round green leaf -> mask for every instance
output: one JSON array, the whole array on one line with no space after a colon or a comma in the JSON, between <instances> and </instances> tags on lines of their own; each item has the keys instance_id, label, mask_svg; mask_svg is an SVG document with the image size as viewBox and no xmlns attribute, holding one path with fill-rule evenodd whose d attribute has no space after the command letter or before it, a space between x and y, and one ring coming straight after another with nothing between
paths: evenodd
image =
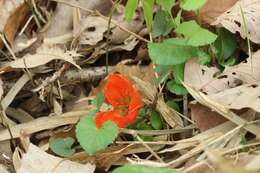
<instances>
[{"instance_id":1,"label":"round green leaf","mask_svg":"<svg viewBox=\"0 0 260 173\"><path fill-rule=\"evenodd\" d=\"M166 104L170 107L178 112L180 112L180 108L178 104L173 100L169 100L171 101L167 101Z\"/></svg>"},{"instance_id":2,"label":"round green leaf","mask_svg":"<svg viewBox=\"0 0 260 173\"><path fill-rule=\"evenodd\" d=\"M80 120L76 127L76 136L81 146L88 154L92 155L96 153L98 151L104 149L115 140L118 134L118 129L115 123L109 121L105 123L104 123L102 127L98 129L96 126L95 122L94 117L90 116L85 116Z\"/></svg>"},{"instance_id":3,"label":"round green leaf","mask_svg":"<svg viewBox=\"0 0 260 173\"><path fill-rule=\"evenodd\" d=\"M172 80L168 82L167 85L167 89L171 92L177 95L184 95L188 93L185 87L181 84L176 83L174 80Z\"/></svg>"},{"instance_id":4,"label":"round green leaf","mask_svg":"<svg viewBox=\"0 0 260 173\"><path fill-rule=\"evenodd\" d=\"M176 41L176 39L170 39L161 43L150 43L148 44L148 48L149 54L152 60L155 64L162 65L175 65L184 63L187 60L193 57L196 57L198 49L195 47L184 45L183 41Z\"/></svg>"},{"instance_id":5,"label":"round green leaf","mask_svg":"<svg viewBox=\"0 0 260 173\"><path fill-rule=\"evenodd\" d=\"M54 140L52 140L49 144L50 149L56 154L60 156L67 157L68 157L74 154L76 150L71 148L75 141L73 138L69 137L66 138L58 138Z\"/></svg>"},{"instance_id":6,"label":"round green leaf","mask_svg":"<svg viewBox=\"0 0 260 173\"><path fill-rule=\"evenodd\" d=\"M163 126L161 117L160 117L159 113L153 110L151 112L150 121L152 126L155 130L159 130L162 129Z\"/></svg>"},{"instance_id":7,"label":"round green leaf","mask_svg":"<svg viewBox=\"0 0 260 173\"><path fill-rule=\"evenodd\" d=\"M186 44L192 46L203 46L212 43L217 39L217 35L201 27L193 20L185 22L184 22L179 25L176 29L175 32L183 35L186 41Z\"/></svg>"}]
</instances>

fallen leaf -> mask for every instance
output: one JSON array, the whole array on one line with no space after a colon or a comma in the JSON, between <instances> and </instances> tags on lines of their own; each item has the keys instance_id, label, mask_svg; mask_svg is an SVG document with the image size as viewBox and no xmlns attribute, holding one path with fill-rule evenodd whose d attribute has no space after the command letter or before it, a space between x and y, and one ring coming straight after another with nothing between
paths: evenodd
<instances>
[{"instance_id":1,"label":"fallen leaf","mask_svg":"<svg viewBox=\"0 0 260 173\"><path fill-rule=\"evenodd\" d=\"M82 8L80 11L83 16L90 13L82 9L94 10L93 11L97 10L103 14L107 14L111 8L112 4L110 0L105 1L101 0L87 0L89 1L83 0L78 0L80 1L74 0L70 0L68 1L60 1L57 6L56 10L53 15L53 17L51 20L50 25L46 33L46 37L53 37L60 36L72 31L73 27L73 9L78 6ZM71 6L69 5L67 4L71 4Z\"/></svg>"},{"instance_id":2,"label":"fallen leaf","mask_svg":"<svg viewBox=\"0 0 260 173\"><path fill-rule=\"evenodd\" d=\"M234 109L251 108L256 111L259 112L260 112L260 86L260 82L255 83L247 84L244 85L222 91L215 94L208 95L210 96L208 97L216 102L220 103L224 106L229 109Z\"/></svg>"},{"instance_id":3,"label":"fallen leaf","mask_svg":"<svg viewBox=\"0 0 260 173\"><path fill-rule=\"evenodd\" d=\"M208 108L202 105L197 103L198 104L192 104L190 105L191 109L191 117L193 121L194 121L196 125L202 132L212 128L227 121L227 119L222 116L216 112L215 112Z\"/></svg>"},{"instance_id":4,"label":"fallen leaf","mask_svg":"<svg viewBox=\"0 0 260 173\"><path fill-rule=\"evenodd\" d=\"M75 66L80 69L80 68L75 62L73 58L78 57L81 55L75 52L77 51L71 50L73 51L65 51L58 47L48 47L43 45L42 47L38 48L35 54L27 54L23 57L13 61L12 61L6 65L9 66L13 68L32 68L44 65L49 62L56 59L61 60L67 61Z\"/></svg>"},{"instance_id":5,"label":"fallen leaf","mask_svg":"<svg viewBox=\"0 0 260 173\"><path fill-rule=\"evenodd\" d=\"M248 84L256 82L260 80L260 50L256 51L258 52L253 53L252 58L248 58L244 61L239 64L234 66L226 67L222 73L215 67L210 67L204 66L199 64L196 59L192 59L187 62L185 66L185 73L184 82L198 91L201 91L207 94L217 93L226 89L233 88L243 84Z\"/></svg>"},{"instance_id":6,"label":"fallen leaf","mask_svg":"<svg viewBox=\"0 0 260 173\"><path fill-rule=\"evenodd\" d=\"M247 124L247 125L243 127L243 128L252 133L258 137L259 137L260 132L260 128L257 125L253 124L248 124L248 121L240 117L236 114L230 110L220 103L217 102L210 98L206 95L201 92L199 92L188 86L189 85L184 84L185 87L188 91L193 97L193 98L201 104L209 108L218 113L229 120L238 125L242 125Z\"/></svg>"},{"instance_id":7,"label":"fallen leaf","mask_svg":"<svg viewBox=\"0 0 260 173\"><path fill-rule=\"evenodd\" d=\"M9 171L7 171L7 169L4 165L0 164L0 172L3 173L9 173Z\"/></svg>"},{"instance_id":8,"label":"fallen leaf","mask_svg":"<svg viewBox=\"0 0 260 173\"><path fill-rule=\"evenodd\" d=\"M40 131L54 128L65 125L77 123L80 118L81 117L86 115L89 111L73 111L75 112L70 112L62 114L62 115L50 117L44 117L38 118L29 122L20 124L10 127L10 129L12 133L12 138L17 138L21 136L21 134L25 135L29 135ZM5 130L0 130L0 141L11 139L11 137L8 129L3 129Z\"/></svg>"},{"instance_id":9,"label":"fallen leaf","mask_svg":"<svg viewBox=\"0 0 260 173\"><path fill-rule=\"evenodd\" d=\"M107 29L108 22L104 19L100 17L94 16L87 16L86 18L82 19L74 31L74 37L79 37L79 40L80 44L94 45L103 39L103 35L104 33Z\"/></svg>"},{"instance_id":10,"label":"fallen leaf","mask_svg":"<svg viewBox=\"0 0 260 173\"><path fill-rule=\"evenodd\" d=\"M249 0L251 1L245 0L241 0L236 3L233 7L218 17L216 21L212 24L215 25L220 25L224 27L233 33L239 32L242 38L246 38L248 34L250 40L255 43L260 43L260 35L259 31L260 23L260 1L258 0ZM248 33L245 32L245 27L247 31L248 29ZM246 26L243 24L246 23ZM244 20L243 18L244 15Z\"/></svg>"},{"instance_id":11,"label":"fallen leaf","mask_svg":"<svg viewBox=\"0 0 260 173\"><path fill-rule=\"evenodd\" d=\"M140 78L141 80L148 81L152 82L155 78L155 73L153 68L153 64L148 65L150 66L133 65L126 65L122 63L120 63L116 65L114 69L115 71L120 73L126 76L134 76Z\"/></svg>"},{"instance_id":12,"label":"fallen leaf","mask_svg":"<svg viewBox=\"0 0 260 173\"><path fill-rule=\"evenodd\" d=\"M216 74L218 74L220 70L215 67L209 67L202 65L198 63L197 59L193 58L186 62L185 67L184 78L184 82L188 85L194 88L195 90L204 92L205 93L215 93L224 89L228 87L224 84L226 84L226 79L224 79L225 81L222 82L223 79L219 79L219 80L215 78Z\"/></svg>"},{"instance_id":13,"label":"fallen leaf","mask_svg":"<svg viewBox=\"0 0 260 173\"><path fill-rule=\"evenodd\" d=\"M217 0L219 1L213 0L208 0L204 6L199 10L199 16L200 20L204 23L210 24L215 21L217 17L221 15L221 14L225 12L233 6L238 0Z\"/></svg>"},{"instance_id":14,"label":"fallen leaf","mask_svg":"<svg viewBox=\"0 0 260 173\"><path fill-rule=\"evenodd\" d=\"M30 11L27 5L26 4L22 4L22 6L20 1L15 2L14 4L6 2L4 6L2 8L1 6L0 16L0 20L2 20L2 16L3 18L3 20L7 22L3 23L0 23L0 27L2 26L4 26L3 31L4 34L7 41L11 44L12 44L15 38L16 34L18 30L26 21L26 19L30 13ZM5 20L6 16L4 18L3 16L4 12L4 8L6 10L7 8L7 12L8 18L6 19ZM4 45L4 44L1 39L0 42L0 49L2 49ZM8 4L11 8L11 9L8 10ZM16 10L12 8L16 7L17 6ZM2 29L0 28L0 32Z\"/></svg>"},{"instance_id":15,"label":"fallen leaf","mask_svg":"<svg viewBox=\"0 0 260 173\"><path fill-rule=\"evenodd\" d=\"M50 172L61 173L67 172L80 173L94 173L96 166L88 163L86 164L81 164L67 160L65 160L62 158L56 157L46 153L36 146L30 143L27 153L23 155L23 156L20 169L18 169L17 173L37 173L41 172L46 173Z\"/></svg>"}]
</instances>

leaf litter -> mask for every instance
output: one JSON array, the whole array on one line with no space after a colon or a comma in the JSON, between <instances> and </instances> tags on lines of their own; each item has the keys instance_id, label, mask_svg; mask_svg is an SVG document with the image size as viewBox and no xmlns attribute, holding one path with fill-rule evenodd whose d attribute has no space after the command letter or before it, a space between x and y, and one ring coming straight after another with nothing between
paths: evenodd
<instances>
[{"instance_id":1,"label":"leaf litter","mask_svg":"<svg viewBox=\"0 0 260 173\"><path fill-rule=\"evenodd\" d=\"M107 1L60 0L46 1L35 0L17 1L0 0L0 28L1 32L0 49L0 69L1 73L0 86L1 109L0 148L0 172L32 173L37 172L94 172L99 169L105 172L114 171L114 167L130 164L160 167L175 168L174 171L196 173L202 170L206 173L217 172L259 172L259 118L260 106L259 78L260 52L257 45L260 41L258 0L251 1L241 0L215 1L209 0L199 5L201 8L196 15L189 11L200 7L192 6L193 1L169 2L172 6L186 10L181 17L184 21L169 34L170 36L183 35L189 46L203 46L214 41L217 37L212 34L210 39L205 42L197 32L196 38L191 32L186 33L184 25L196 25L197 29L210 35L209 31L200 28L199 24L211 24L212 30L218 27L224 27L232 33L238 33L235 38L240 41L247 38L252 42L250 49L242 44L238 46L239 52L231 55L237 58L237 64L230 66L215 63L204 65L194 55L185 62L183 85L191 97L174 95L165 89L166 81L155 82L161 77L157 70L158 64L170 65L162 59L156 64L151 63L146 46L150 38L157 42L164 41L164 36L158 39L152 38L143 22L149 20L149 15L142 13L142 5L138 6L131 21L125 20L125 2ZM142 95L143 107L140 111L135 124L128 128L119 128L119 135L109 132L115 142L101 140L101 150L94 155L84 152L79 144L82 140L76 140L75 127L82 117L95 112L94 97L103 90L108 74L120 73L129 79ZM63 157L51 149L50 142L60 137L73 139L69 146L62 146L69 151L71 156ZM164 75L170 80L177 80L175 69L170 67ZM106 99L100 106L107 112L111 111ZM177 102L178 109L167 102ZM189 15L198 20L188 22ZM94 143L85 137L83 143ZM122 111L122 104L113 108ZM151 4L145 3L145 7L148 11ZM240 53L248 48L253 52ZM158 118L150 118L151 111ZM99 135L105 131L95 129ZM171 55L167 55L167 60L171 61ZM155 119L159 125L154 127ZM168 169L157 169L161 171L168 171ZM153 12L158 12L158 5ZM147 25L152 25L150 20Z\"/></svg>"}]
</instances>

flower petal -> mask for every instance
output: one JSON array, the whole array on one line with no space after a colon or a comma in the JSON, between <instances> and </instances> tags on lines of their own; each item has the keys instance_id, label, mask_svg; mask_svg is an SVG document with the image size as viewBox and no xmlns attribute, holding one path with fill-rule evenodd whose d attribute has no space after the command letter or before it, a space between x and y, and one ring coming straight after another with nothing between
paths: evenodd
<instances>
[{"instance_id":1,"label":"flower petal","mask_svg":"<svg viewBox=\"0 0 260 173\"><path fill-rule=\"evenodd\" d=\"M111 111L107 112L98 112L96 115L95 122L96 120L96 126L99 128L101 128L104 123L108 121L112 121L113 122L120 128L122 128L126 126L124 123L123 118L117 111Z\"/></svg>"},{"instance_id":2,"label":"flower petal","mask_svg":"<svg viewBox=\"0 0 260 173\"><path fill-rule=\"evenodd\" d=\"M122 105L128 106L129 103L128 98L131 97L131 93L133 92L133 85L127 78L120 74L113 74L109 75L107 82L104 87L104 92L107 102L113 106L117 106Z\"/></svg>"}]
</instances>

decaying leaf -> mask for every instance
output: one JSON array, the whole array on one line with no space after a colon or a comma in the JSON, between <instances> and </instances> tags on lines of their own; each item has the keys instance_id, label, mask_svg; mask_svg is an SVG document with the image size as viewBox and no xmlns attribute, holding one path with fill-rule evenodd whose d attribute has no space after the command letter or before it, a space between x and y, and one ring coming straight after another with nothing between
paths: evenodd
<instances>
[{"instance_id":1,"label":"decaying leaf","mask_svg":"<svg viewBox=\"0 0 260 173\"><path fill-rule=\"evenodd\" d=\"M243 125L247 124L247 125L243 127L248 131L259 137L260 132L260 128L257 125L253 124L248 124L248 121L240 117L236 114L221 104L213 100L206 95L201 92L199 92L188 86L189 85L184 84L184 85L188 91L193 97L197 101L201 104L209 108L218 113L229 120L238 125Z\"/></svg>"},{"instance_id":2,"label":"decaying leaf","mask_svg":"<svg viewBox=\"0 0 260 173\"><path fill-rule=\"evenodd\" d=\"M120 63L116 65L114 69L115 71L120 73L126 76L132 77L133 76L140 78L141 80L148 81L153 81L151 80L155 79L155 73L153 67L153 65L151 64L148 66L135 65L129 66L131 65L125 65L121 63Z\"/></svg>"},{"instance_id":3,"label":"decaying leaf","mask_svg":"<svg viewBox=\"0 0 260 173\"><path fill-rule=\"evenodd\" d=\"M73 9L78 6L82 8L80 12L84 15L88 14L90 13L82 9L92 10L94 11L96 10L102 13L103 14L107 14L112 4L110 0L102 1L104 0L87 0L89 1L83 0L78 0L80 1L74 0L70 0L68 1L64 1L65 3L60 2L59 4L58 2L57 8L50 23L50 25L46 33L47 38L48 37L53 37L63 35L73 30ZM69 5L67 4L71 4L71 6Z\"/></svg>"},{"instance_id":4,"label":"decaying leaf","mask_svg":"<svg viewBox=\"0 0 260 173\"><path fill-rule=\"evenodd\" d=\"M103 34L107 29L108 22L104 19L100 17L94 16L89 16L81 20L77 27L74 30L74 37L79 37L80 44L94 45L103 39Z\"/></svg>"},{"instance_id":5,"label":"decaying leaf","mask_svg":"<svg viewBox=\"0 0 260 173\"><path fill-rule=\"evenodd\" d=\"M77 111L73 112L70 112L62 114L62 115L50 117L44 117L38 118L32 121L25 123L16 125L11 127L10 129L12 133L12 138L17 138L21 136L22 134L25 135L29 135L40 131L54 128L65 125L71 124L75 124L81 117L86 115L89 112L87 111ZM9 133L8 129L3 129L5 130L0 130L0 141L11 139L10 133Z\"/></svg>"},{"instance_id":6,"label":"decaying leaf","mask_svg":"<svg viewBox=\"0 0 260 173\"><path fill-rule=\"evenodd\" d=\"M188 85L207 94L217 93L226 89L233 88L240 85L245 84L250 84L256 82L260 80L260 50L256 51L258 52L253 53L252 58L248 58L244 61L239 64L234 66L226 67L223 73L215 67L209 67L201 65L194 59L189 60L186 64L185 69L185 73L184 82Z\"/></svg>"},{"instance_id":7,"label":"decaying leaf","mask_svg":"<svg viewBox=\"0 0 260 173\"><path fill-rule=\"evenodd\" d=\"M0 27L0 31L4 31L3 32L7 41L11 44L12 44L15 38L16 34L18 30L25 22L30 12L28 7L25 3L23 4L22 5L20 0L16 2L10 1L12 2L5 2L6 6L5 4L2 8L1 6L0 17L0 22L1 20ZM0 41L0 49L2 49L4 45L1 39ZM5 15L5 10L8 13L6 14ZM3 24L2 22L3 19ZM9 6L9 10L8 8ZM3 26L3 30L2 28Z\"/></svg>"},{"instance_id":8,"label":"decaying leaf","mask_svg":"<svg viewBox=\"0 0 260 173\"><path fill-rule=\"evenodd\" d=\"M9 171L7 171L7 169L4 165L0 164L0 172L3 173L9 173Z\"/></svg>"},{"instance_id":9,"label":"decaying leaf","mask_svg":"<svg viewBox=\"0 0 260 173\"><path fill-rule=\"evenodd\" d=\"M217 0L219 1L213 0L208 0L204 6L199 10L199 17L202 21L204 23L210 24L215 21L217 17L221 15L221 14L225 12L233 6L238 0Z\"/></svg>"},{"instance_id":10,"label":"decaying leaf","mask_svg":"<svg viewBox=\"0 0 260 173\"><path fill-rule=\"evenodd\" d=\"M245 0L240 0L230 9L218 17L217 20L212 24L215 25L220 25L224 27L233 33L239 32L242 38L246 38L249 34L249 38L252 42L256 43L260 43L260 34L259 30L260 24L260 1L258 0L249 0L251 1ZM244 21L245 19L246 26L244 25ZM246 33L246 30L248 30L248 33ZM243 18L244 15L244 20Z\"/></svg>"},{"instance_id":11,"label":"decaying leaf","mask_svg":"<svg viewBox=\"0 0 260 173\"><path fill-rule=\"evenodd\" d=\"M198 63L197 61L198 60L194 58L186 62L184 76L184 82L188 85L193 87L194 89L199 90L206 93L215 93L224 89L228 87L226 85L226 80L225 78L223 82L222 80L224 79L219 79L219 80L215 78L220 70L215 67L210 67L204 66Z\"/></svg>"},{"instance_id":12,"label":"decaying leaf","mask_svg":"<svg viewBox=\"0 0 260 173\"><path fill-rule=\"evenodd\" d=\"M63 60L68 62L80 69L80 68L75 62L73 58L79 57L81 55L75 52L77 51L71 50L73 51L65 51L60 48L56 47L51 47L43 46L39 48L38 48L36 52L36 54L27 54L22 58L15 60L7 64L7 66L9 66L13 68L32 68L44 65L49 62L53 60Z\"/></svg>"},{"instance_id":13,"label":"decaying leaf","mask_svg":"<svg viewBox=\"0 0 260 173\"><path fill-rule=\"evenodd\" d=\"M193 121L194 121L196 125L202 132L212 128L227 121L228 120L219 114L202 105L197 103L198 104L192 104L190 105L191 109L191 117Z\"/></svg>"},{"instance_id":14,"label":"decaying leaf","mask_svg":"<svg viewBox=\"0 0 260 173\"><path fill-rule=\"evenodd\" d=\"M17 7L23 3L23 0L17 0L13 1L13 0L12 1L4 0L4 1L2 0L0 3L0 31L3 31L5 25L7 20L8 20L8 18L11 14Z\"/></svg>"},{"instance_id":15,"label":"decaying leaf","mask_svg":"<svg viewBox=\"0 0 260 173\"><path fill-rule=\"evenodd\" d=\"M256 111L259 112L260 112L260 85L259 87L260 83L258 82L256 83L246 84L241 86L225 90L218 93L209 95L209 98L225 106L226 108L233 109L251 108Z\"/></svg>"},{"instance_id":16,"label":"decaying leaf","mask_svg":"<svg viewBox=\"0 0 260 173\"><path fill-rule=\"evenodd\" d=\"M94 173L95 169L95 165L89 164L81 164L67 160L57 157L51 155L46 153L36 146L30 143L27 153L23 155L23 156L20 169L18 169L17 173L37 173L41 172L45 173L49 172L62 173L66 172L81 173Z\"/></svg>"}]
</instances>

